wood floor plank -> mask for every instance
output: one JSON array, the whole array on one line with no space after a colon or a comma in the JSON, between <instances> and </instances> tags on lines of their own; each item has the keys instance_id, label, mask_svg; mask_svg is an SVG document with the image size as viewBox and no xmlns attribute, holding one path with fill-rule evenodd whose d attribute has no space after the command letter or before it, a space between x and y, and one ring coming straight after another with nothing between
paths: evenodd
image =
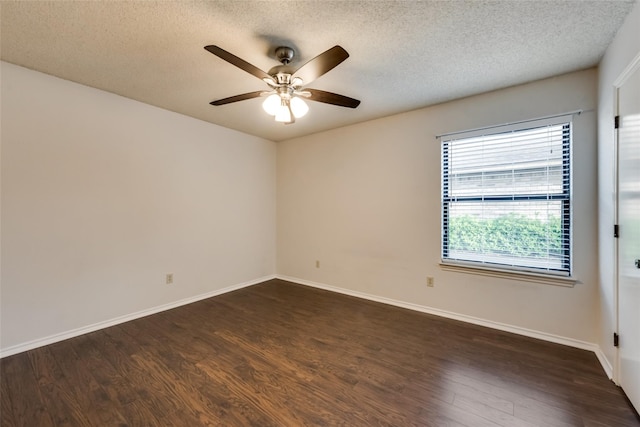
<instances>
[{"instance_id":1,"label":"wood floor plank","mask_svg":"<svg viewBox=\"0 0 640 427\"><path fill-rule=\"evenodd\" d=\"M9 378L13 379L11 374L7 374L8 372L6 362L0 360L0 420L2 420L2 426L13 427L17 425L13 412L11 399L11 390L9 382Z\"/></svg>"},{"instance_id":2,"label":"wood floor plank","mask_svg":"<svg viewBox=\"0 0 640 427\"><path fill-rule=\"evenodd\" d=\"M120 425L126 422L104 388L99 384L94 375L94 370L90 369L88 362L91 356L86 352L78 353L77 349L90 338L83 336L62 345L55 344L50 347L52 353L65 378L68 385L68 389L84 415L89 419L91 425Z\"/></svg>"},{"instance_id":3,"label":"wood floor plank","mask_svg":"<svg viewBox=\"0 0 640 427\"><path fill-rule=\"evenodd\" d=\"M107 393L109 400L116 401L121 404L127 404L137 399L136 393L130 382L117 371L112 362L118 360L118 356L112 353L105 351L107 347L102 344L102 340L105 334L101 331L85 335L86 340L80 340L76 342L75 350L78 354L82 354L83 362L88 370L93 376L102 389Z\"/></svg>"},{"instance_id":4,"label":"wood floor plank","mask_svg":"<svg viewBox=\"0 0 640 427\"><path fill-rule=\"evenodd\" d=\"M46 407L55 426L64 426L91 425L91 423L78 403L73 393L74 386L69 386L67 380L50 350L56 346L47 346L26 353L32 367L41 391L43 405Z\"/></svg>"},{"instance_id":5,"label":"wood floor plank","mask_svg":"<svg viewBox=\"0 0 640 427\"><path fill-rule=\"evenodd\" d=\"M138 342L122 330L129 326L125 324L116 326L103 330L104 334L101 340L101 347L111 355L110 359L115 369L122 377L127 379L135 394L134 402L138 400L143 401L145 407L149 407L154 414L161 419L169 419L179 409L173 400L167 394L163 387L157 384L135 361L132 356L138 356L151 358L156 357Z\"/></svg>"},{"instance_id":6,"label":"wood floor plank","mask_svg":"<svg viewBox=\"0 0 640 427\"><path fill-rule=\"evenodd\" d=\"M147 403L149 402L142 400L134 400L121 406L120 410L127 421L127 425L133 427L161 427L167 425L167 419L162 417L154 411L152 406Z\"/></svg>"},{"instance_id":7,"label":"wood floor plank","mask_svg":"<svg viewBox=\"0 0 640 427\"><path fill-rule=\"evenodd\" d=\"M538 424L531 423L516 417L513 415L492 406L487 405L481 401L473 398L472 396L456 395L453 405L463 410L468 413L471 413L495 423L503 427L536 427Z\"/></svg>"},{"instance_id":8,"label":"wood floor plank","mask_svg":"<svg viewBox=\"0 0 640 427\"><path fill-rule=\"evenodd\" d=\"M321 385L323 381L318 374L311 376L306 375L298 376L295 368L286 363L273 364L267 348L256 349L248 340L221 331L216 333L228 341L227 347L236 349L235 359L242 361L231 370L231 377L226 377L226 381L236 381L241 384L249 385L250 394L244 394L246 399L250 399L259 407L267 407L271 409L270 416L278 416L278 425L289 425L299 423L299 415L308 412L308 407L312 406L320 419L335 419L334 412L350 411L352 419L358 420L362 425L371 414L359 414L345 402L344 396L345 392L344 385L334 381L330 394ZM266 397L261 402L253 400L258 394ZM292 406L300 414L291 411ZM312 412L307 416L315 416ZM238 394L243 391L238 389Z\"/></svg>"},{"instance_id":9,"label":"wood floor plank","mask_svg":"<svg viewBox=\"0 0 640 427\"><path fill-rule=\"evenodd\" d=\"M55 383L64 380L64 376L51 352L51 346L41 348L37 351L32 351L27 353L27 356L30 362L39 386L43 386Z\"/></svg>"},{"instance_id":10,"label":"wood floor plank","mask_svg":"<svg viewBox=\"0 0 640 427\"><path fill-rule=\"evenodd\" d=\"M165 426L169 425L280 426L309 426L560 427L633 427L640 423L618 387L610 383L592 352L580 350L282 281L273 280L0 360L0 426Z\"/></svg>"},{"instance_id":11,"label":"wood floor plank","mask_svg":"<svg viewBox=\"0 0 640 427\"><path fill-rule=\"evenodd\" d=\"M216 348L212 346L199 347L203 354L199 356L193 354L198 352L198 348L190 338L186 344L183 333L187 330L181 330L179 334L174 333L166 335L169 341L160 342L151 334L143 334L142 331L153 332L160 334L172 323L168 316L158 316L153 323L147 324L140 328L135 324L129 324L126 330L133 337L140 337L137 342L145 345L154 350L155 359L165 364L166 369L158 369L154 365L144 370L150 374L163 376L163 371L172 372L177 376L174 380L180 386L172 392L176 397L176 401L189 401L194 403L185 405L183 411L191 411L190 416L198 418L200 423L215 425L270 425L270 421L262 416L259 412L248 406L241 398L230 391L228 384L207 376L196 364L199 360L219 357L220 351L212 351ZM139 361L137 355L132 358ZM166 378L161 382L168 383Z\"/></svg>"},{"instance_id":12,"label":"wood floor plank","mask_svg":"<svg viewBox=\"0 0 640 427\"><path fill-rule=\"evenodd\" d=\"M12 422L15 426L40 426L45 427L54 425L48 410L41 397L41 392L30 364L28 358L20 355L14 355L0 360L0 374L6 382L5 390L7 391L11 409L7 418L8 422ZM4 416L2 422L4 425Z\"/></svg>"}]
</instances>

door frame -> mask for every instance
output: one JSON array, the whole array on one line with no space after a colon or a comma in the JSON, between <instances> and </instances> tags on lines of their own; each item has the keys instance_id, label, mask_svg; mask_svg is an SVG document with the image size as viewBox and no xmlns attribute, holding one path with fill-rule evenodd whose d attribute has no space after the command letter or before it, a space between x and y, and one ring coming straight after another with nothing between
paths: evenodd
<instances>
[{"instance_id":1,"label":"door frame","mask_svg":"<svg viewBox=\"0 0 640 427\"><path fill-rule=\"evenodd\" d=\"M640 72L640 51L630 62L620 74L613 84L614 100L613 108L614 112L614 118L619 116L619 91L626 81L636 72ZM619 240L615 237L614 248L614 329L614 333L619 333L620 322L619 303ZM619 129L614 129L614 210L613 214L614 218L614 224L619 224L619 149L618 145L619 139ZM615 384L620 385L620 366L621 362L620 350L617 346L614 350L615 354L614 358L612 378Z\"/></svg>"}]
</instances>

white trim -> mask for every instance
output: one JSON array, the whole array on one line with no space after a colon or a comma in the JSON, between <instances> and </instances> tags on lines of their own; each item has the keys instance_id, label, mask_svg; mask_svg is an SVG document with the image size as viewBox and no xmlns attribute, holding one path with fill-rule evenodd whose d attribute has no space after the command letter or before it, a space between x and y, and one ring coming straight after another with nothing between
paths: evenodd
<instances>
[{"instance_id":1,"label":"white trim","mask_svg":"<svg viewBox=\"0 0 640 427\"><path fill-rule=\"evenodd\" d=\"M623 86L627 79L631 77L636 70L640 68L640 51L635 57L620 74L616 79L613 84L614 88L618 89Z\"/></svg>"},{"instance_id":2,"label":"white trim","mask_svg":"<svg viewBox=\"0 0 640 427\"><path fill-rule=\"evenodd\" d=\"M612 370L611 365L600 348L597 344L544 332L488 320L453 312L378 296L320 283L283 275L276 275L276 278L295 283L338 293L398 307L434 315L473 324L529 337L594 352L606 373L610 379Z\"/></svg>"},{"instance_id":3,"label":"white trim","mask_svg":"<svg viewBox=\"0 0 640 427\"><path fill-rule=\"evenodd\" d=\"M640 67L640 51L618 76L613 83L614 95L614 118L619 116L619 93L620 89L624 84ZM619 305L619 239L614 238L614 248L613 252L614 262L614 275L613 280L614 294L613 333L619 333L620 322ZM613 214L614 218L614 224L619 224L619 217L618 213L619 207L619 158L618 149L619 129L614 129L614 163L613 167L614 171L614 210ZM611 377L615 384L620 384L620 368L621 364L619 347L614 347L615 361Z\"/></svg>"},{"instance_id":4,"label":"white trim","mask_svg":"<svg viewBox=\"0 0 640 427\"><path fill-rule=\"evenodd\" d=\"M458 139L474 137L486 134L486 131L496 129L501 129L500 133L515 130L519 130L523 128L525 124L537 127L552 124L558 124L562 122L570 122L573 120L573 116L582 114L585 110L576 110L570 112L530 119L483 127L460 131L451 132L438 135L436 135L436 139L449 140L445 138L456 136L449 139Z\"/></svg>"},{"instance_id":5,"label":"white trim","mask_svg":"<svg viewBox=\"0 0 640 427\"><path fill-rule=\"evenodd\" d=\"M161 312L216 296L267 281L276 278L276 275L270 275L253 280L219 289L209 292L158 306L136 312L68 331L16 345L0 350L0 359L9 356L64 340L92 332L126 322Z\"/></svg>"},{"instance_id":6,"label":"white trim","mask_svg":"<svg viewBox=\"0 0 640 427\"><path fill-rule=\"evenodd\" d=\"M607 375L608 378L613 381L617 384L614 380L613 376L613 372L614 373L612 364L610 363L605 354L599 346L595 346L598 348L594 350L595 354L604 370Z\"/></svg>"},{"instance_id":7,"label":"white trim","mask_svg":"<svg viewBox=\"0 0 640 427\"><path fill-rule=\"evenodd\" d=\"M613 312L613 333L619 333L619 250L619 239L612 235L613 243ZM613 136L613 172L614 176L613 191L614 202L613 211L613 219L614 225L619 225L619 152L618 147L619 133L619 129L614 129ZM620 364L621 364L619 347L614 347L614 360L612 380L619 385L620 383ZM619 116L619 95L620 85L614 88L614 115L610 123L614 123L615 117ZM625 74L624 72L616 81L621 80L627 80L620 78Z\"/></svg>"},{"instance_id":8,"label":"white trim","mask_svg":"<svg viewBox=\"0 0 640 427\"><path fill-rule=\"evenodd\" d=\"M470 274L509 279L516 279L522 281L551 285L567 287L572 287L580 281L573 277L513 270L493 268L466 264L459 262L450 262L442 261L439 265L442 270Z\"/></svg>"}]
</instances>

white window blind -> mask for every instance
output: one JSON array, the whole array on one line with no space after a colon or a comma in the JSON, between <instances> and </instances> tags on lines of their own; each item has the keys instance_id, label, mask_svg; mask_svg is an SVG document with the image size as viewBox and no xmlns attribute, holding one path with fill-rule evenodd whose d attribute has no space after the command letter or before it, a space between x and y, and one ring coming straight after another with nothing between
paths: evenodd
<instances>
[{"instance_id":1,"label":"white window blind","mask_svg":"<svg viewBox=\"0 0 640 427\"><path fill-rule=\"evenodd\" d=\"M535 121L442 137L442 261L469 263L476 265L564 275L571 274L571 175L570 170L571 124L570 117L564 117Z\"/></svg>"}]
</instances>

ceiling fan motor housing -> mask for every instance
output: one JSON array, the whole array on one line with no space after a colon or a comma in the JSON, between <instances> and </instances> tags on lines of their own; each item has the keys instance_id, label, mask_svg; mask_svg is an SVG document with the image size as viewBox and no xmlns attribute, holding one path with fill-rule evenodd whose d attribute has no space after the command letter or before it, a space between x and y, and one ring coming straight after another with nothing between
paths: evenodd
<instances>
[{"instance_id":1,"label":"ceiling fan motor housing","mask_svg":"<svg viewBox=\"0 0 640 427\"><path fill-rule=\"evenodd\" d=\"M280 62L284 65L290 63L293 58L295 53L293 49L289 47L283 46L279 46L281 47L276 48L275 53L276 56L279 62Z\"/></svg>"},{"instance_id":2,"label":"ceiling fan motor housing","mask_svg":"<svg viewBox=\"0 0 640 427\"><path fill-rule=\"evenodd\" d=\"M276 56L282 65L274 66L269 70L268 74L272 76L278 85L292 85L292 80L291 78L296 69L288 65L294 56L294 49L280 45L275 51Z\"/></svg>"}]
</instances>

